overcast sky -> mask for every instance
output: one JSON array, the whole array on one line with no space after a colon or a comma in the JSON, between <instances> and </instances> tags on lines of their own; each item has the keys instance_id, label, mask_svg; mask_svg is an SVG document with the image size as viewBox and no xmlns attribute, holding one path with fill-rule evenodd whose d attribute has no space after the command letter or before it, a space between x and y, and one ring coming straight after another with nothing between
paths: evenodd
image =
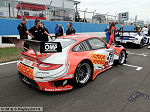
<instances>
[{"instance_id":1,"label":"overcast sky","mask_svg":"<svg viewBox=\"0 0 150 112\"><path fill-rule=\"evenodd\" d=\"M105 14L109 12L109 14L115 15L122 12L127 12L128 10L129 14L129 18L135 18L136 14L137 15L137 19L139 20L150 21L150 0L77 0L81 2L79 6L77 7L81 9L79 10L86 10L84 9L88 8L87 11L92 11L96 10L96 13L100 13Z\"/></svg>"}]
</instances>

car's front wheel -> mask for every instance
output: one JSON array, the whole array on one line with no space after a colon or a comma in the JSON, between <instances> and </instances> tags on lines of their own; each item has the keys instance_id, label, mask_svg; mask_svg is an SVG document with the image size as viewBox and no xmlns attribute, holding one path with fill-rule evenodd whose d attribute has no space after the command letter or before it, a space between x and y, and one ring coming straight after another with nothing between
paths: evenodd
<instances>
[{"instance_id":1,"label":"car's front wheel","mask_svg":"<svg viewBox=\"0 0 150 112\"><path fill-rule=\"evenodd\" d=\"M75 86L80 87L81 87L87 84L91 76L92 72L92 68L89 63L85 61L86 62L82 62L77 66L74 79L75 85Z\"/></svg>"}]
</instances>

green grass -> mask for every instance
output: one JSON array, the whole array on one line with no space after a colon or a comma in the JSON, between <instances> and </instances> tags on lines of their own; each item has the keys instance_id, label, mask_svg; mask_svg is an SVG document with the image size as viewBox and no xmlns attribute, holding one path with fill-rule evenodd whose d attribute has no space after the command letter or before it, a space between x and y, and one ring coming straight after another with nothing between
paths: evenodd
<instances>
[{"instance_id":1,"label":"green grass","mask_svg":"<svg viewBox=\"0 0 150 112\"><path fill-rule=\"evenodd\" d=\"M102 37L103 40L106 41L106 37Z\"/></svg>"},{"instance_id":2,"label":"green grass","mask_svg":"<svg viewBox=\"0 0 150 112\"><path fill-rule=\"evenodd\" d=\"M0 48L0 63L12 61L18 60L20 56L18 53L18 51L16 47L11 47L9 48Z\"/></svg>"}]
</instances>

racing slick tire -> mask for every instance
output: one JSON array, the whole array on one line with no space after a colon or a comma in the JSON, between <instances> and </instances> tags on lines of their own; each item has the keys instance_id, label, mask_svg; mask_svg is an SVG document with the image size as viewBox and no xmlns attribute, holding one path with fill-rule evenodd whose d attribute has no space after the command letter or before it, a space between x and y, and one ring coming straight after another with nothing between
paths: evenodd
<instances>
[{"instance_id":1,"label":"racing slick tire","mask_svg":"<svg viewBox=\"0 0 150 112\"><path fill-rule=\"evenodd\" d=\"M148 46L150 43L150 39L148 37L147 44Z\"/></svg>"},{"instance_id":2,"label":"racing slick tire","mask_svg":"<svg viewBox=\"0 0 150 112\"><path fill-rule=\"evenodd\" d=\"M139 42L141 43L137 46L140 48L142 48L144 44L143 39Z\"/></svg>"},{"instance_id":3,"label":"racing slick tire","mask_svg":"<svg viewBox=\"0 0 150 112\"><path fill-rule=\"evenodd\" d=\"M126 54L125 50L123 50L120 52L119 59L114 63L121 65L127 62L127 52Z\"/></svg>"},{"instance_id":4,"label":"racing slick tire","mask_svg":"<svg viewBox=\"0 0 150 112\"><path fill-rule=\"evenodd\" d=\"M77 87L81 87L87 84L90 79L92 75L92 66L90 65L91 64L86 61L84 61L82 62L77 66L74 77L74 85Z\"/></svg>"},{"instance_id":5,"label":"racing slick tire","mask_svg":"<svg viewBox=\"0 0 150 112\"><path fill-rule=\"evenodd\" d=\"M117 46L118 45L120 45L122 44L118 41L116 41Z\"/></svg>"}]
</instances>

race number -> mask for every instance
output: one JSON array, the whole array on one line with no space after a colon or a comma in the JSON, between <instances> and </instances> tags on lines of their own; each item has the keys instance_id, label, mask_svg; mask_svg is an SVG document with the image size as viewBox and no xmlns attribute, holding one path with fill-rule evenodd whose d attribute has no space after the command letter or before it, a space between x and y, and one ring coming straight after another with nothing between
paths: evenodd
<instances>
[{"instance_id":1,"label":"race number","mask_svg":"<svg viewBox=\"0 0 150 112\"><path fill-rule=\"evenodd\" d=\"M113 64L114 58L114 53L112 52L110 52L108 58L108 64L111 65Z\"/></svg>"},{"instance_id":2,"label":"race number","mask_svg":"<svg viewBox=\"0 0 150 112\"><path fill-rule=\"evenodd\" d=\"M62 48L60 42L41 42L40 45L40 53L51 53L62 52Z\"/></svg>"}]
</instances>

